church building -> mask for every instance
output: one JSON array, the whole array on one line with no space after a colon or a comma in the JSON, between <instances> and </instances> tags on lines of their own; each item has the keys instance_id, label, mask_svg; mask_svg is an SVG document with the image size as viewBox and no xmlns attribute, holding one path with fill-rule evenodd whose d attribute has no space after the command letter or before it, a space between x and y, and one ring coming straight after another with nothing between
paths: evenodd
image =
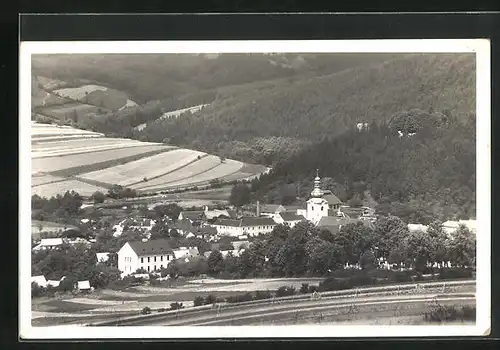
<instances>
[{"instance_id":1,"label":"church building","mask_svg":"<svg viewBox=\"0 0 500 350\"><path fill-rule=\"evenodd\" d=\"M310 198L307 202L305 216L308 221L310 221L316 225L319 223L322 217L335 216L341 215L340 210L341 201L330 191L323 191L321 188L321 180L317 170L317 175L314 181L314 186Z\"/></svg>"}]
</instances>

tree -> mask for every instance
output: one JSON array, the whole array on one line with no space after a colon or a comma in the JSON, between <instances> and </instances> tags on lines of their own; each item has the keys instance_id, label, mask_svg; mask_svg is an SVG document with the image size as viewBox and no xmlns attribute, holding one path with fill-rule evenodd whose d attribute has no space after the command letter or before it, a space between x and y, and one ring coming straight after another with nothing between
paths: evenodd
<instances>
[{"instance_id":1,"label":"tree","mask_svg":"<svg viewBox=\"0 0 500 350\"><path fill-rule=\"evenodd\" d=\"M207 261L209 274L213 275L217 275L223 270L224 266L224 260L221 253L218 251L212 251Z\"/></svg>"},{"instance_id":2,"label":"tree","mask_svg":"<svg viewBox=\"0 0 500 350\"><path fill-rule=\"evenodd\" d=\"M376 256L388 259L390 263L392 258L396 258L398 254L398 243L402 241L409 233L407 224L406 224L399 218L394 216L390 216L379 219L376 223L374 230L374 240L376 243L375 247L376 251ZM392 262L398 262L397 260Z\"/></svg>"},{"instance_id":3,"label":"tree","mask_svg":"<svg viewBox=\"0 0 500 350\"><path fill-rule=\"evenodd\" d=\"M418 230L416 231L410 231L407 236L403 241L401 245L401 249L404 255L407 265L412 266L419 272L423 272L425 268L427 263L431 261L434 254L433 249L434 251L433 243L429 236L423 231Z\"/></svg>"},{"instance_id":4,"label":"tree","mask_svg":"<svg viewBox=\"0 0 500 350\"><path fill-rule=\"evenodd\" d=\"M233 205L238 208L240 208L244 205L249 203L250 201L250 191L249 187L245 184L241 183L237 183L239 184L234 185L231 191L229 202Z\"/></svg>"},{"instance_id":5,"label":"tree","mask_svg":"<svg viewBox=\"0 0 500 350\"><path fill-rule=\"evenodd\" d=\"M103 203L105 199L105 197L104 193L100 192L101 191L97 191L93 193L91 197L93 199L94 203Z\"/></svg>"},{"instance_id":6,"label":"tree","mask_svg":"<svg viewBox=\"0 0 500 350\"><path fill-rule=\"evenodd\" d=\"M348 199L347 205L354 208L358 208L362 206L363 204L363 203L359 195L360 194L355 194L349 201Z\"/></svg>"},{"instance_id":7,"label":"tree","mask_svg":"<svg viewBox=\"0 0 500 350\"><path fill-rule=\"evenodd\" d=\"M451 262L456 266L464 267L465 266L475 266L476 256L476 239L474 234L464 225L460 225L456 231L451 234L451 239L449 243L449 253Z\"/></svg>"}]
</instances>

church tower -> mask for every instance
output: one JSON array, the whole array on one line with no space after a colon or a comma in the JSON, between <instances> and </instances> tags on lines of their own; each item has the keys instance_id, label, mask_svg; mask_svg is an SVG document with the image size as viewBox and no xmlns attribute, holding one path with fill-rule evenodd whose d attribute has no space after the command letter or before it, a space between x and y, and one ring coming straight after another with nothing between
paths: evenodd
<instances>
[{"instance_id":1,"label":"church tower","mask_svg":"<svg viewBox=\"0 0 500 350\"><path fill-rule=\"evenodd\" d=\"M306 219L316 224L318 223L321 218L328 215L329 208L328 201L323 198L324 193L321 188L321 184L319 175L319 171L317 169L317 175L314 181L314 187L311 193L311 198L307 202L307 210Z\"/></svg>"}]
</instances>

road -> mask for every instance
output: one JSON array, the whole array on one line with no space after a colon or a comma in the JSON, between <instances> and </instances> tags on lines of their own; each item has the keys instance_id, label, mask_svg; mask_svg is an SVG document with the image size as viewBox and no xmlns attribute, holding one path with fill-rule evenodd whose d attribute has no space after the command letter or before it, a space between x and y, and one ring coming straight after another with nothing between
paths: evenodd
<instances>
[{"instance_id":1,"label":"road","mask_svg":"<svg viewBox=\"0 0 500 350\"><path fill-rule=\"evenodd\" d=\"M443 291L438 288L429 289L400 295L399 290L397 295L391 292L377 292L365 295L361 294L334 295L315 300L310 298L295 300L277 299L254 303L228 304L215 307L192 308L173 312L152 314L147 317L140 317L118 320L113 325L133 326L142 325L155 326L180 325L242 325L283 322L287 324L294 323L302 323L311 318L320 317L326 322L342 321L347 318L359 320L376 316L385 317L420 315L429 310L434 305L475 305L475 285L459 286L453 290Z\"/></svg>"}]
</instances>

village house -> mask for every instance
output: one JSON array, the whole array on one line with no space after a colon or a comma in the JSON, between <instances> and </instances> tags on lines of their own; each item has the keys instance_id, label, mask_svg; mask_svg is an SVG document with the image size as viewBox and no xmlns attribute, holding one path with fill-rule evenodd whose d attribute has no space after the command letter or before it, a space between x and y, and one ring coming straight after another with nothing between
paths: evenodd
<instances>
[{"instance_id":1,"label":"village house","mask_svg":"<svg viewBox=\"0 0 500 350\"><path fill-rule=\"evenodd\" d=\"M218 234L231 236L238 237L242 235L255 236L261 234L270 233L276 225L273 219L266 217L244 217L238 220L226 219L220 219L216 220L212 226L217 229Z\"/></svg>"},{"instance_id":2,"label":"village house","mask_svg":"<svg viewBox=\"0 0 500 350\"><path fill-rule=\"evenodd\" d=\"M468 228L471 232L475 234L476 232L476 220L462 220L456 221L450 220L443 223L443 227L444 231L448 234L450 234L454 232L458 229L460 225L463 225Z\"/></svg>"},{"instance_id":3,"label":"village house","mask_svg":"<svg viewBox=\"0 0 500 350\"><path fill-rule=\"evenodd\" d=\"M292 212L284 211L286 212L281 212L277 214L273 217L274 221L278 224L286 224L290 226L291 227L293 227L298 223L305 220L305 217L301 215L297 215L296 212Z\"/></svg>"},{"instance_id":4,"label":"village house","mask_svg":"<svg viewBox=\"0 0 500 350\"><path fill-rule=\"evenodd\" d=\"M61 238L49 238L45 239L42 239L38 245L34 247L33 248L34 251L43 250L50 250L60 248L64 243L63 239Z\"/></svg>"},{"instance_id":5,"label":"village house","mask_svg":"<svg viewBox=\"0 0 500 350\"><path fill-rule=\"evenodd\" d=\"M206 219L205 212L203 211L184 211L179 214L178 219L180 221L184 220L188 220L192 223L203 221L206 221L207 217Z\"/></svg>"},{"instance_id":6,"label":"village house","mask_svg":"<svg viewBox=\"0 0 500 350\"><path fill-rule=\"evenodd\" d=\"M97 264L98 263L103 263L109 260L109 252L102 252L100 253L96 253Z\"/></svg>"},{"instance_id":7,"label":"village house","mask_svg":"<svg viewBox=\"0 0 500 350\"><path fill-rule=\"evenodd\" d=\"M141 268L149 272L161 269L167 266L170 262L174 260L174 255L173 251L169 245L167 240L163 239L144 241L133 241L125 243L118 252L118 267L123 275L129 275Z\"/></svg>"},{"instance_id":8,"label":"village house","mask_svg":"<svg viewBox=\"0 0 500 350\"><path fill-rule=\"evenodd\" d=\"M373 224L369 221L364 221L356 219L352 219L341 217L326 216L321 218L317 225L318 228L328 230L331 234L336 234L340 231L343 226L354 223L361 222L364 226L368 227L373 228Z\"/></svg>"},{"instance_id":9,"label":"village house","mask_svg":"<svg viewBox=\"0 0 500 350\"><path fill-rule=\"evenodd\" d=\"M178 249L173 250L174 258L175 259L189 258L193 257L197 257L200 255L197 247L181 247Z\"/></svg>"}]
</instances>

